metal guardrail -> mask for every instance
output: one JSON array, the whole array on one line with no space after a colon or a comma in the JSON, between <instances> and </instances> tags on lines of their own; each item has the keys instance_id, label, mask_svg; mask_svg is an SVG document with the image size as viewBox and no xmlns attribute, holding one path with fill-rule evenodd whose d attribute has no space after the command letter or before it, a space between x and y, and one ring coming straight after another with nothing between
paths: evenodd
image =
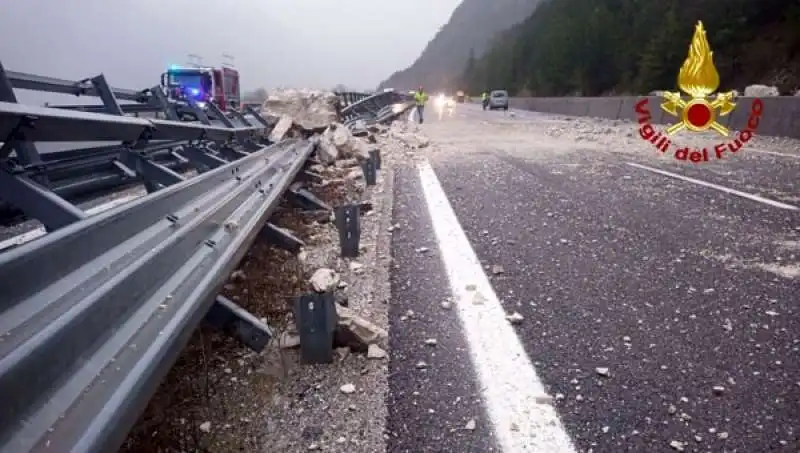
<instances>
[{"instance_id":1,"label":"metal guardrail","mask_svg":"<svg viewBox=\"0 0 800 453\"><path fill-rule=\"evenodd\" d=\"M314 204L297 179L317 144L316 140L288 140L268 146L262 137L270 129L255 112L234 122L232 118L181 122L167 112L178 106L160 104L168 119L128 117L124 112L159 102L157 90L134 91L110 88L102 76L77 83L4 71L0 68L0 195L40 222L51 232L0 254L0 453L43 452L115 452L200 320L211 316L254 348L262 347L271 331L218 292L257 236L297 243L295 238L268 222L282 196ZM91 217L59 194L49 183L59 171L69 173L100 162L144 182L149 194ZM41 107L17 104L13 88L36 89L102 97L105 113L98 109ZM38 144L68 141L74 145L109 140L117 145L40 154ZM194 177L183 176L159 159L168 156L198 172ZM139 106L132 108L120 106L117 99L132 99ZM91 170L89 180L103 179Z\"/></svg>"},{"instance_id":2,"label":"metal guardrail","mask_svg":"<svg viewBox=\"0 0 800 453\"><path fill-rule=\"evenodd\" d=\"M554 114L602 118L616 120L637 121L635 106L639 102L647 98L650 113L653 115L652 124L670 124L675 122L676 118L657 107L663 102L663 98L655 96L624 96L620 97L554 97L526 98L518 97L510 98L510 107L519 109ZM792 96L783 97L762 97L763 110L757 130L758 135L800 138L800 98ZM743 130L749 121L750 110L754 97L736 97L737 108L730 114L719 118L718 122L727 128L734 130Z\"/></svg>"},{"instance_id":3,"label":"metal guardrail","mask_svg":"<svg viewBox=\"0 0 800 453\"><path fill-rule=\"evenodd\" d=\"M248 135L247 130L258 132L268 126L268 122L248 106L242 111L232 110L224 113L211 104L202 110L195 104L183 104L168 101L159 86L140 91L124 90L110 87L102 75L82 81L71 81L7 71L0 64L0 101L16 103L14 88L87 96L97 96L103 101L102 105L55 105L48 108L80 112L97 113L186 121L238 130L234 145L252 149L267 143L259 133ZM120 157L129 146L121 142L103 143L94 142L61 144L37 143L21 138L7 141L5 136L0 136L0 142L7 142L0 152L0 164L6 172L18 177L23 176L40 184L59 196L73 203L124 186L144 182L140 174L127 167ZM149 140L147 144L140 143L137 153L148 160L178 173L185 171L191 166L187 154L195 152L188 145L195 145L186 140ZM0 175L0 220L0 224L8 224L18 219L26 203L18 198L24 194L14 197ZM136 103L120 104L119 99L130 100ZM16 134L25 134L21 128Z\"/></svg>"},{"instance_id":4,"label":"metal guardrail","mask_svg":"<svg viewBox=\"0 0 800 453\"><path fill-rule=\"evenodd\" d=\"M339 116L342 123L353 129L360 120L366 125L389 122L405 112L412 106L408 95L392 91L386 91L375 94L355 93L336 93L340 100Z\"/></svg>"}]
</instances>

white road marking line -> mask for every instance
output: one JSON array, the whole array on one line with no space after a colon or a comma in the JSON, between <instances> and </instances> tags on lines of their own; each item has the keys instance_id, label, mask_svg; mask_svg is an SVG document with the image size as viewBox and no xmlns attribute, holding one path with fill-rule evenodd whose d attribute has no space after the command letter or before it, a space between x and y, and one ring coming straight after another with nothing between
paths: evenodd
<instances>
[{"instance_id":1,"label":"white road marking line","mask_svg":"<svg viewBox=\"0 0 800 453\"><path fill-rule=\"evenodd\" d=\"M545 389L513 328L505 318L505 313L476 255L459 223L435 173L429 163L425 162L419 169L420 180L437 240L471 353L473 364L477 372L488 412L491 418L499 445L504 453L576 453L575 449L569 436L564 429Z\"/></svg>"},{"instance_id":2,"label":"white road marking line","mask_svg":"<svg viewBox=\"0 0 800 453\"><path fill-rule=\"evenodd\" d=\"M658 169L634 163L628 162L625 164L641 169L688 182L717 190L733 195L737 196L778 208L796 211L800 209L800 207L795 206L737 190L711 183Z\"/></svg>"},{"instance_id":3,"label":"white road marking line","mask_svg":"<svg viewBox=\"0 0 800 453\"><path fill-rule=\"evenodd\" d=\"M46 233L45 229L42 227L38 227L38 228L4 240L0 242L0 252L10 247L20 245L42 236ZM92 215L100 213L142 196L141 194L137 195L130 195L116 199L110 201L93 207L86 210L87 215Z\"/></svg>"},{"instance_id":4,"label":"white road marking line","mask_svg":"<svg viewBox=\"0 0 800 453\"><path fill-rule=\"evenodd\" d=\"M800 159L800 154L790 154L771 151L756 149L751 149L753 148L749 149L746 149L746 151L766 154L797 159Z\"/></svg>"}]
</instances>

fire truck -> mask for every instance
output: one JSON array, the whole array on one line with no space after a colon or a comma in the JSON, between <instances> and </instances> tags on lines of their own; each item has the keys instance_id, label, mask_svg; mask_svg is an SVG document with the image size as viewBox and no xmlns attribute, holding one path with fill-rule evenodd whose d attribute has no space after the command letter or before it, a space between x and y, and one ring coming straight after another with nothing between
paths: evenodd
<instances>
[{"instance_id":1,"label":"fire truck","mask_svg":"<svg viewBox=\"0 0 800 453\"><path fill-rule=\"evenodd\" d=\"M241 102L239 76L238 70L230 66L223 66L218 68L210 67L191 67L171 66L161 77L161 84L170 100L186 102L190 99L197 103L199 107L204 108L207 103L212 103L223 111L233 108L240 108Z\"/></svg>"}]
</instances>

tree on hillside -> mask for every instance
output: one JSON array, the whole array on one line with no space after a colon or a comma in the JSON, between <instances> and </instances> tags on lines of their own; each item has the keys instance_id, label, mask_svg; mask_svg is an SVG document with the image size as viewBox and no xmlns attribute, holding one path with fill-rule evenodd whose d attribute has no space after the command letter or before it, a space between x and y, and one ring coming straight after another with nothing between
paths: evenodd
<instances>
[{"instance_id":1,"label":"tree on hillside","mask_svg":"<svg viewBox=\"0 0 800 453\"><path fill-rule=\"evenodd\" d=\"M686 55L694 26L699 19L704 23L723 87L740 87L755 83L779 84L785 87L800 86L800 2L780 0L659 0L550 0L543 3L525 20L501 35L481 57L469 62L461 78L472 91L502 86L513 93L523 91L538 96L569 95L600 95L610 93L645 93L658 89L676 89L677 74Z\"/></svg>"}]
</instances>

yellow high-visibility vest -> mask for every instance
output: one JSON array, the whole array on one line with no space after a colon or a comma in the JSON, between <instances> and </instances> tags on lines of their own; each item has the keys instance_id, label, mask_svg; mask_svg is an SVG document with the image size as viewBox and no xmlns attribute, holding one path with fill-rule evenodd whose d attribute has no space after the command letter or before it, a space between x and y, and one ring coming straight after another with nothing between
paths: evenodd
<instances>
[{"instance_id":1,"label":"yellow high-visibility vest","mask_svg":"<svg viewBox=\"0 0 800 453\"><path fill-rule=\"evenodd\" d=\"M415 95L415 101L417 105L423 105L427 102L428 98L428 94L423 91L424 92L416 92Z\"/></svg>"}]
</instances>

